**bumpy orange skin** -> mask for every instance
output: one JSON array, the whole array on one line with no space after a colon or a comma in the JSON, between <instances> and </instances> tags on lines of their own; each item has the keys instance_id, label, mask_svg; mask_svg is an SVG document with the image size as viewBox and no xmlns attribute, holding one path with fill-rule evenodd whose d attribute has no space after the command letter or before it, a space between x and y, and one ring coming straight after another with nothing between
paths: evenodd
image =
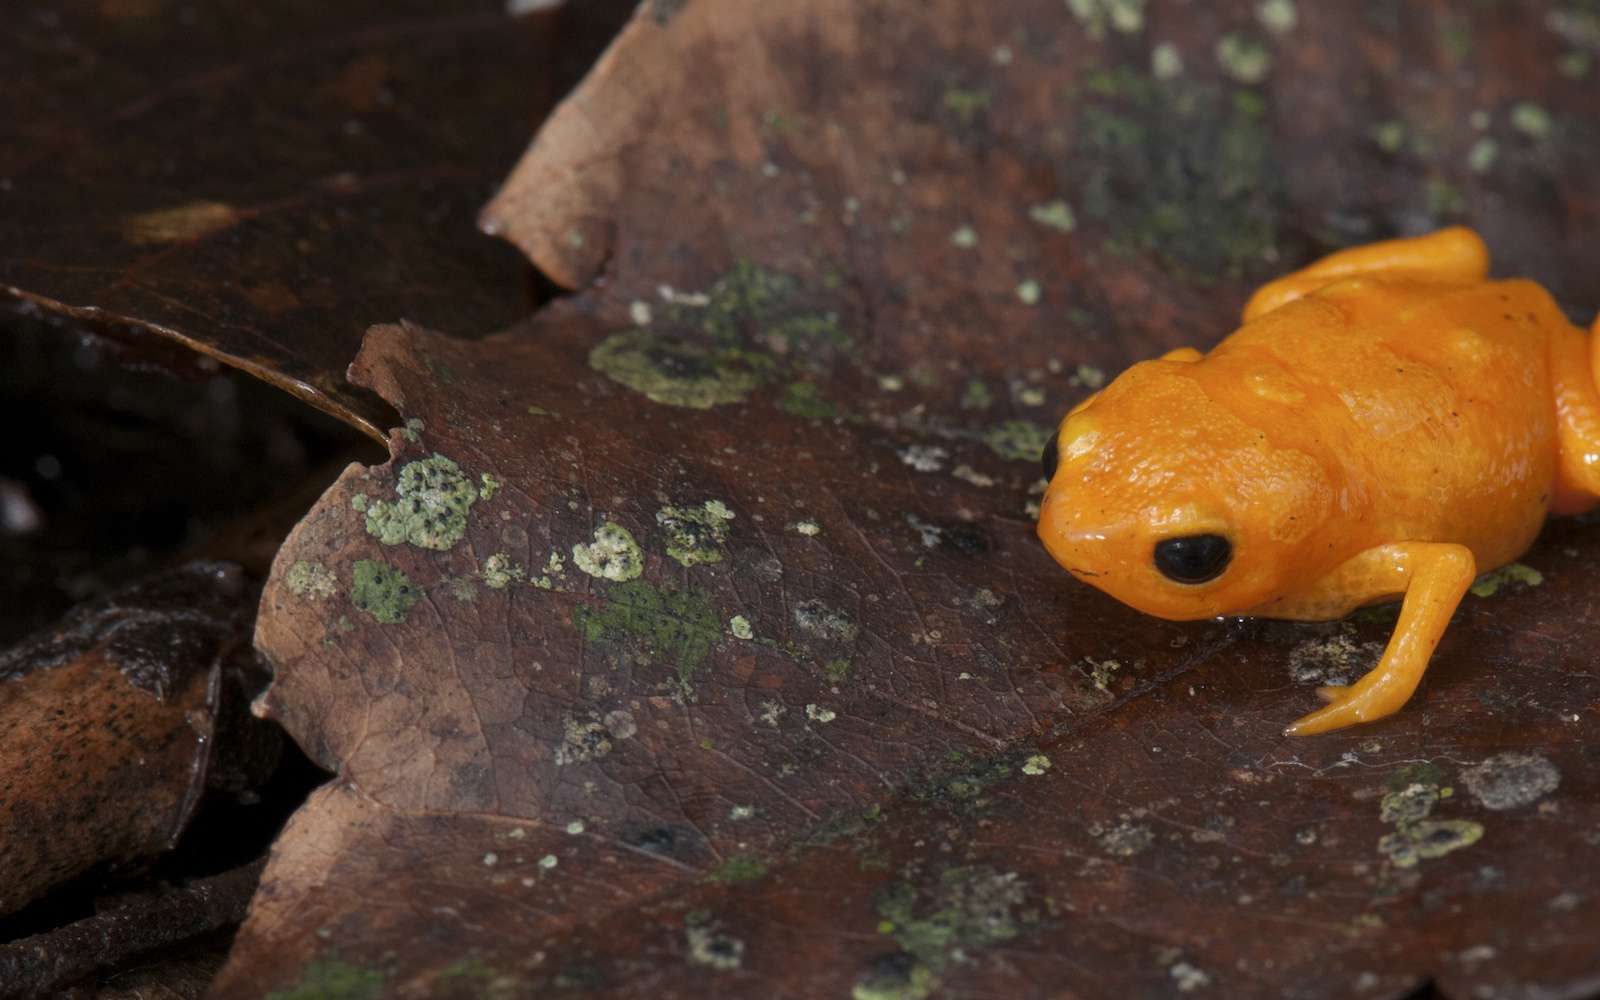
<instances>
[{"instance_id":1,"label":"bumpy orange skin","mask_svg":"<svg viewBox=\"0 0 1600 1000\"><path fill-rule=\"evenodd\" d=\"M1147 613L1174 620L1239 615L1308 620L1338 618L1361 606L1405 595L1401 618L1380 666L1352 688L1324 691L1331 705L1290 727L1296 734L1324 731L1390 714L1408 699L1472 576L1511 561L1531 544L1547 514L1581 512L1600 496L1600 406L1589 342L1537 284L1522 280L1490 281L1484 244L1466 229L1344 251L1261 289L1246 308L1244 325L1205 355L1188 349L1135 365L1067 416L1058 431L1059 464L1043 501L1038 533L1052 555L1078 578ZM1201 584L1176 583L1157 570L1152 553L1162 539L1200 534L1220 534L1232 543L1232 559L1218 578Z\"/></svg>"}]
</instances>

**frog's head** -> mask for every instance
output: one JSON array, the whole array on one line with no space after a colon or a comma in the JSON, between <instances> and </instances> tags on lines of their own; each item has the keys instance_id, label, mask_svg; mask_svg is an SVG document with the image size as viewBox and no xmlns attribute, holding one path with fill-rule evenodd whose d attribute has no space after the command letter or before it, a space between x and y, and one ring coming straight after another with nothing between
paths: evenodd
<instances>
[{"instance_id":1,"label":"frog's head","mask_svg":"<svg viewBox=\"0 0 1600 1000\"><path fill-rule=\"evenodd\" d=\"M1338 504L1334 477L1316 456L1274 441L1274 427L1252 427L1209 396L1196 378L1194 363L1152 360L1132 367L1064 421L1044 454L1049 487L1042 503L1038 533L1050 553L1075 576L1145 613L1181 621L1244 612L1262 606L1304 581L1309 565L1325 563L1323 527Z\"/></svg>"}]
</instances>

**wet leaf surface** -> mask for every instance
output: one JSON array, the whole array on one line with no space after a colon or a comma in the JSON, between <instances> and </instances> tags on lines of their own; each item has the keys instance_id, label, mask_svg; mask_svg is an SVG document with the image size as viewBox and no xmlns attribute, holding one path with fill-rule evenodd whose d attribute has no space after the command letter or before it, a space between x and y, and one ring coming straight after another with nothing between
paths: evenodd
<instances>
[{"instance_id":1,"label":"wet leaf surface","mask_svg":"<svg viewBox=\"0 0 1600 1000\"><path fill-rule=\"evenodd\" d=\"M585 290L505 333L474 343L404 324L369 333L351 376L400 409L389 466L350 469L286 542L263 600L258 639L279 673L262 707L339 776L285 830L218 990L221 996L367 995L412 988L438 995L915 996L1078 994L1397 996L1434 976L1448 994L1579 995L1594 978L1595 885L1579 864L1600 826L1588 724L1596 703L1592 526L1561 524L1524 558L1534 569L1466 602L1414 704L1384 723L1309 740L1280 735L1322 682L1363 665L1390 625L1380 612L1343 626L1172 624L1141 617L1065 577L1035 545L1028 508L1042 438L1064 408L1130 360L1226 334L1251 285L1331 246L1471 219L1509 270L1535 275L1576 310L1600 303L1591 258L1596 202L1592 5L1056 3L734 2L648 3L599 70L558 113L485 216L555 279Z\"/></svg>"},{"instance_id":2,"label":"wet leaf surface","mask_svg":"<svg viewBox=\"0 0 1600 1000\"><path fill-rule=\"evenodd\" d=\"M32 303L126 343L148 329L251 372L375 434L389 416L382 402L346 384L342 373L372 318L403 314L471 335L505 325L528 311L529 273L514 253L475 232L472 219L531 128L583 69L616 24L620 3L578 4L573 11L512 19L501 2L206 4L186 7L158 0L23 4L8 13L0 70L13 84L0 93L0 298Z\"/></svg>"}]
</instances>

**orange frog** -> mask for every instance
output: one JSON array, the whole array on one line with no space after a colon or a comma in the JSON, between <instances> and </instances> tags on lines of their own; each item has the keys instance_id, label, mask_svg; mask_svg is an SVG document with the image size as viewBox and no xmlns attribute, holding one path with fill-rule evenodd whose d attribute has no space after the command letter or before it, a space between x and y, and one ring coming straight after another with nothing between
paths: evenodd
<instances>
[{"instance_id":1,"label":"orange frog","mask_svg":"<svg viewBox=\"0 0 1600 1000\"><path fill-rule=\"evenodd\" d=\"M1326 706L1291 724L1288 734L1317 734L1392 714L1410 698L1462 596L1477 574L1512 561L1532 543L1547 515L1581 513L1600 500L1600 321L1592 338L1570 324L1544 288L1528 280L1489 280L1487 251L1475 232L1455 228L1341 251L1258 290L1244 311L1244 325L1205 355L1189 347L1134 366L1070 412L1045 450L1047 488L1037 531L1049 551L1070 573L1143 612L1177 621L1231 615L1314 621L1343 617L1359 607L1404 596L1397 625L1377 666L1351 686L1320 689Z\"/></svg>"}]
</instances>

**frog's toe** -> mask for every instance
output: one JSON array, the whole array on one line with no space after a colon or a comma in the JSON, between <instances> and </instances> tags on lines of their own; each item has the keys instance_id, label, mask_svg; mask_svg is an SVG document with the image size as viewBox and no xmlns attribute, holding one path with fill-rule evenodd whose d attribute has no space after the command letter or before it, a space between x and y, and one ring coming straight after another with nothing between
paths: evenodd
<instances>
[{"instance_id":1,"label":"frog's toe","mask_svg":"<svg viewBox=\"0 0 1600 1000\"><path fill-rule=\"evenodd\" d=\"M1316 711L1308 714L1295 721L1284 730L1285 734L1294 736L1311 735L1332 731L1367 721L1370 716L1368 700L1359 694L1352 694L1350 688L1339 686L1327 686L1320 689L1318 694L1331 703Z\"/></svg>"},{"instance_id":2,"label":"frog's toe","mask_svg":"<svg viewBox=\"0 0 1600 1000\"><path fill-rule=\"evenodd\" d=\"M1336 703L1345 697L1350 689L1349 685L1326 685L1318 687L1316 692L1319 698L1328 703Z\"/></svg>"}]
</instances>

